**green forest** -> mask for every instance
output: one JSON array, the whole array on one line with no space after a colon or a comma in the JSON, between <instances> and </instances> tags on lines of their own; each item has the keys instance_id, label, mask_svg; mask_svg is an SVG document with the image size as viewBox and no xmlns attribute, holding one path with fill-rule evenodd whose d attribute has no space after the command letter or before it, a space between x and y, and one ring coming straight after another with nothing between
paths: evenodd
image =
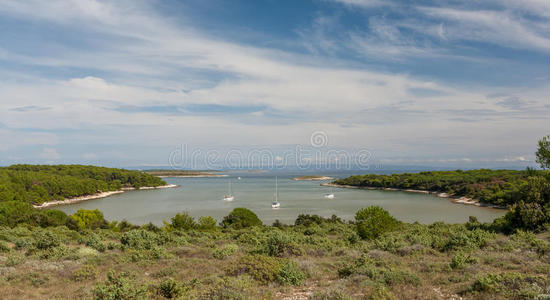
<instances>
[{"instance_id":1,"label":"green forest","mask_svg":"<svg viewBox=\"0 0 550 300\"><path fill-rule=\"evenodd\" d=\"M16 201L33 204L39 204L49 201L66 199L81 196L94 194L100 191L110 191L119 190L124 187L138 188L148 186L159 186L166 183L157 177L138 171L83 165L26 165L22 164L0 168L0 201Z\"/></svg>"},{"instance_id":2,"label":"green forest","mask_svg":"<svg viewBox=\"0 0 550 300\"><path fill-rule=\"evenodd\" d=\"M381 175L370 174L353 176L343 179L336 180L334 184L364 187L395 188L400 189L413 189L447 193L457 197L464 196L474 198L482 202L505 206L510 206L519 200L529 198L533 190L544 188L550 179L550 172L530 169L521 171L511 170L501 170L479 169L481 170L432 171L428 172Z\"/></svg>"}]
</instances>

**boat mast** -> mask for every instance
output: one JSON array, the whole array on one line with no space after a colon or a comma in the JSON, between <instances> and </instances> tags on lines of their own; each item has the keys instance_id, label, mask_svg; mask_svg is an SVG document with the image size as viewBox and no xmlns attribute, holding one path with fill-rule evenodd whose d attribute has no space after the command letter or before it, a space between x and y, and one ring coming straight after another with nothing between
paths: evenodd
<instances>
[{"instance_id":1,"label":"boat mast","mask_svg":"<svg viewBox=\"0 0 550 300\"><path fill-rule=\"evenodd\" d=\"M275 202L278 202L278 180L276 175L275 189L276 188L275 198Z\"/></svg>"}]
</instances>

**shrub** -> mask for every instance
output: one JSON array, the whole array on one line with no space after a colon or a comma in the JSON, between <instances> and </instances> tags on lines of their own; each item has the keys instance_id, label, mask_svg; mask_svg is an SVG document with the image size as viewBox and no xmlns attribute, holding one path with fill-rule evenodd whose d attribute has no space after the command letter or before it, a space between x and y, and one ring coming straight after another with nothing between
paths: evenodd
<instances>
[{"instance_id":1,"label":"shrub","mask_svg":"<svg viewBox=\"0 0 550 300\"><path fill-rule=\"evenodd\" d=\"M123 299L127 300L136 299L141 299L146 298L146 287L141 285L137 285L133 279L127 273L123 273L117 274L112 271L110 271L107 276L107 279L103 283L96 285L93 291L94 298L98 300L114 300Z\"/></svg>"},{"instance_id":2,"label":"shrub","mask_svg":"<svg viewBox=\"0 0 550 300\"><path fill-rule=\"evenodd\" d=\"M229 215L225 216L223 220L220 225L225 228L231 228L238 229L250 227L255 226L261 226L262 224L261 220L257 216L257 215L250 210L245 208L236 208L231 211Z\"/></svg>"},{"instance_id":3,"label":"shrub","mask_svg":"<svg viewBox=\"0 0 550 300\"><path fill-rule=\"evenodd\" d=\"M127 232L123 234L120 241L122 245L129 248L141 250L145 249L148 250L158 245L157 238L156 234L146 230L140 229L132 230Z\"/></svg>"},{"instance_id":4,"label":"shrub","mask_svg":"<svg viewBox=\"0 0 550 300\"><path fill-rule=\"evenodd\" d=\"M58 236L48 231L44 232L41 232L37 233L35 240L35 248L43 250L48 249L59 246L60 245L60 241Z\"/></svg>"},{"instance_id":5,"label":"shrub","mask_svg":"<svg viewBox=\"0 0 550 300\"><path fill-rule=\"evenodd\" d=\"M99 236L95 234L90 234L85 241L86 246L87 246L99 251L100 252L104 252L106 249L106 247Z\"/></svg>"},{"instance_id":6,"label":"shrub","mask_svg":"<svg viewBox=\"0 0 550 300\"><path fill-rule=\"evenodd\" d=\"M495 235L491 233L484 230L478 229L472 230L468 230L463 227L459 227L459 229L450 233L450 235L439 248L439 250L474 250L485 246L490 238L494 238Z\"/></svg>"},{"instance_id":7,"label":"shrub","mask_svg":"<svg viewBox=\"0 0 550 300\"><path fill-rule=\"evenodd\" d=\"M25 223L31 223L31 216L36 212L30 204L19 201L7 201L3 202L0 202L0 226L5 226L14 227L18 224Z\"/></svg>"},{"instance_id":8,"label":"shrub","mask_svg":"<svg viewBox=\"0 0 550 300\"><path fill-rule=\"evenodd\" d=\"M261 255L248 255L240 258L230 271L234 275L248 274L253 278L261 283L265 284L277 280L279 273L281 269L281 266L277 260L273 258Z\"/></svg>"},{"instance_id":9,"label":"shrub","mask_svg":"<svg viewBox=\"0 0 550 300\"><path fill-rule=\"evenodd\" d=\"M157 289L157 293L161 296L168 299L178 298L182 293L183 289L182 288L175 280L171 278L167 278L160 283Z\"/></svg>"},{"instance_id":10,"label":"shrub","mask_svg":"<svg viewBox=\"0 0 550 300\"><path fill-rule=\"evenodd\" d=\"M98 210L91 210L79 209L76 213L70 216L77 224L78 228L83 229L91 229L104 228L108 228L108 222L105 220L102 212Z\"/></svg>"},{"instance_id":11,"label":"shrub","mask_svg":"<svg viewBox=\"0 0 550 300\"><path fill-rule=\"evenodd\" d=\"M232 299L239 300L250 299L250 296L248 296L251 285L251 279L247 276L239 276L235 278L233 277L224 277L220 278L213 282L212 286L206 293L202 298L207 299L214 299L218 300L225 299Z\"/></svg>"},{"instance_id":12,"label":"shrub","mask_svg":"<svg viewBox=\"0 0 550 300\"><path fill-rule=\"evenodd\" d=\"M0 241L0 252L7 252L11 251L11 248L8 243L4 241Z\"/></svg>"},{"instance_id":13,"label":"shrub","mask_svg":"<svg viewBox=\"0 0 550 300\"><path fill-rule=\"evenodd\" d=\"M287 261L287 262L283 264L277 276L278 282L284 285L301 285L305 279L305 274L299 269L295 263L291 261Z\"/></svg>"},{"instance_id":14,"label":"shrub","mask_svg":"<svg viewBox=\"0 0 550 300\"><path fill-rule=\"evenodd\" d=\"M361 238L371 240L379 237L382 233L394 230L398 225L398 221L390 215L387 211L382 208L378 206L370 206L362 209L357 212L355 217L357 224L357 232Z\"/></svg>"},{"instance_id":15,"label":"shrub","mask_svg":"<svg viewBox=\"0 0 550 300\"><path fill-rule=\"evenodd\" d=\"M461 269L465 268L468 264L475 263L478 261L474 258L469 255L465 255L463 252L457 252L453 257L451 261L450 266L452 269Z\"/></svg>"},{"instance_id":16,"label":"shrub","mask_svg":"<svg viewBox=\"0 0 550 300\"><path fill-rule=\"evenodd\" d=\"M226 244L216 249L213 253L213 257L221 260L226 258L234 254L239 249L237 245L233 244Z\"/></svg>"},{"instance_id":17,"label":"shrub","mask_svg":"<svg viewBox=\"0 0 550 300\"><path fill-rule=\"evenodd\" d=\"M207 216L207 217L202 216L204 217L200 217L198 221L198 228L201 230L207 230L205 231L215 230L216 228L216 220L211 217Z\"/></svg>"},{"instance_id":18,"label":"shrub","mask_svg":"<svg viewBox=\"0 0 550 300\"><path fill-rule=\"evenodd\" d=\"M98 276L98 272L94 266L88 265L83 265L78 269L73 272L72 275L73 280L77 281L81 281L94 279Z\"/></svg>"},{"instance_id":19,"label":"shrub","mask_svg":"<svg viewBox=\"0 0 550 300\"><path fill-rule=\"evenodd\" d=\"M271 256L283 256L287 252L292 249L293 245L293 238L285 232L278 230L274 230L268 234L265 243L265 253Z\"/></svg>"},{"instance_id":20,"label":"shrub","mask_svg":"<svg viewBox=\"0 0 550 300\"><path fill-rule=\"evenodd\" d=\"M61 226L66 224L67 222L68 216L62 211L58 210L48 209L49 210L44 210L39 213L40 218L38 224L43 227L56 226Z\"/></svg>"},{"instance_id":21,"label":"shrub","mask_svg":"<svg viewBox=\"0 0 550 300\"><path fill-rule=\"evenodd\" d=\"M511 207L509 212L506 214L504 218L510 228L519 229L531 230L536 231L540 231L545 229L547 224L550 223L550 208L548 204L544 207L539 203L534 202L532 203L527 203L520 201Z\"/></svg>"},{"instance_id":22,"label":"shrub","mask_svg":"<svg viewBox=\"0 0 550 300\"><path fill-rule=\"evenodd\" d=\"M18 255L14 254L10 254L9 256L8 254L6 261L6 266L8 267L12 267L21 264L24 260L24 258Z\"/></svg>"},{"instance_id":23,"label":"shrub","mask_svg":"<svg viewBox=\"0 0 550 300\"><path fill-rule=\"evenodd\" d=\"M313 224L321 225L323 223L324 219L318 215L300 214L295 221L295 225L297 226L302 225L306 227L308 227Z\"/></svg>"},{"instance_id":24,"label":"shrub","mask_svg":"<svg viewBox=\"0 0 550 300\"><path fill-rule=\"evenodd\" d=\"M59 245L59 246L48 248L44 250L39 253L41 259L57 259L64 258L70 254L70 252L68 248L64 245Z\"/></svg>"},{"instance_id":25,"label":"shrub","mask_svg":"<svg viewBox=\"0 0 550 300\"><path fill-rule=\"evenodd\" d=\"M484 292L493 292L498 291L499 287L499 283L502 279L500 275L496 274L488 273L477 278L474 282L471 288L473 291Z\"/></svg>"},{"instance_id":26,"label":"shrub","mask_svg":"<svg viewBox=\"0 0 550 300\"><path fill-rule=\"evenodd\" d=\"M181 213L179 213L175 215L175 216L171 218L171 226L173 229L180 230L189 230L194 229L197 225L194 220L193 217L189 216L189 214L185 212Z\"/></svg>"}]
</instances>

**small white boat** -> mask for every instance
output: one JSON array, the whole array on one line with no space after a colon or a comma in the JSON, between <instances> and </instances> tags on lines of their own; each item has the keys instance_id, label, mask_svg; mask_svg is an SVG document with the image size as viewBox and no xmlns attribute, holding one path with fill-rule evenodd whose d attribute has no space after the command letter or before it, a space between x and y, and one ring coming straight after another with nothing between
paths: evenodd
<instances>
[{"instance_id":1,"label":"small white boat","mask_svg":"<svg viewBox=\"0 0 550 300\"><path fill-rule=\"evenodd\" d=\"M240 180L243 178L239 177L236 179Z\"/></svg>"},{"instance_id":2,"label":"small white boat","mask_svg":"<svg viewBox=\"0 0 550 300\"><path fill-rule=\"evenodd\" d=\"M235 199L233 195L232 196L232 192L231 179L229 182L228 194L226 194L223 198L224 201L233 201Z\"/></svg>"},{"instance_id":3,"label":"small white boat","mask_svg":"<svg viewBox=\"0 0 550 300\"><path fill-rule=\"evenodd\" d=\"M324 197L328 199L333 199L335 196L332 190L332 187L330 191L330 192L325 194Z\"/></svg>"},{"instance_id":4,"label":"small white boat","mask_svg":"<svg viewBox=\"0 0 550 300\"><path fill-rule=\"evenodd\" d=\"M275 183L275 196L274 194L275 199L272 203L271 207L274 209L278 208L280 207L280 203L278 201L278 181L276 176Z\"/></svg>"}]
</instances>

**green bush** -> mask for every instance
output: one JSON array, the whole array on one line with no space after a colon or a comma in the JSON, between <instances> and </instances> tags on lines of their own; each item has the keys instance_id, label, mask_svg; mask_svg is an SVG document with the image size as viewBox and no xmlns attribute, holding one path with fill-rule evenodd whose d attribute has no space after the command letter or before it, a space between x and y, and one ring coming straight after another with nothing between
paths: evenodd
<instances>
[{"instance_id":1,"label":"green bush","mask_svg":"<svg viewBox=\"0 0 550 300\"><path fill-rule=\"evenodd\" d=\"M183 213L179 213L175 215L175 216L171 218L171 224L170 224L173 229L180 230L189 230L193 229L197 227L197 225L194 220L193 217L189 216L188 213L184 212Z\"/></svg>"},{"instance_id":2,"label":"green bush","mask_svg":"<svg viewBox=\"0 0 550 300\"><path fill-rule=\"evenodd\" d=\"M276 281L278 277L281 267L280 263L274 258L261 255L248 255L240 258L236 263L230 270L231 275L236 275L247 274L259 282L264 284Z\"/></svg>"},{"instance_id":3,"label":"green bush","mask_svg":"<svg viewBox=\"0 0 550 300\"><path fill-rule=\"evenodd\" d=\"M39 232L36 234L35 241L35 248L43 250L48 249L59 246L60 244L60 240L58 236L48 231L44 232Z\"/></svg>"},{"instance_id":4,"label":"green bush","mask_svg":"<svg viewBox=\"0 0 550 300\"><path fill-rule=\"evenodd\" d=\"M120 240L122 245L129 248L133 249L142 250L148 250L158 245L157 236L156 234L146 230L140 229L132 230L127 232L123 234Z\"/></svg>"},{"instance_id":5,"label":"green bush","mask_svg":"<svg viewBox=\"0 0 550 300\"><path fill-rule=\"evenodd\" d=\"M126 300L141 299L145 299L147 295L146 293L147 289L145 286L139 285L133 280L133 278L126 273L115 274L112 270L107 274L107 279L103 283L96 285L93 291L94 298L98 300L117 300L122 299Z\"/></svg>"},{"instance_id":6,"label":"green bush","mask_svg":"<svg viewBox=\"0 0 550 300\"><path fill-rule=\"evenodd\" d=\"M211 217L207 216L206 217L202 216L204 217L200 217L198 221L198 229L208 231L215 230L217 226L216 224L216 220Z\"/></svg>"},{"instance_id":7,"label":"green bush","mask_svg":"<svg viewBox=\"0 0 550 300\"><path fill-rule=\"evenodd\" d=\"M357 225L357 233L361 238L370 240L375 239L382 234L396 229L399 223L396 219L391 216L387 211L382 208L378 206L370 206L362 209L357 212L355 218Z\"/></svg>"},{"instance_id":8,"label":"green bush","mask_svg":"<svg viewBox=\"0 0 550 300\"><path fill-rule=\"evenodd\" d=\"M234 244L226 244L214 250L213 255L214 258L222 260L232 255L239 250L238 246Z\"/></svg>"},{"instance_id":9,"label":"green bush","mask_svg":"<svg viewBox=\"0 0 550 300\"><path fill-rule=\"evenodd\" d=\"M182 294L183 290L180 284L178 284L175 280L171 278L167 278L160 283L157 288L157 293L161 296L168 299L172 299L177 298Z\"/></svg>"},{"instance_id":10,"label":"green bush","mask_svg":"<svg viewBox=\"0 0 550 300\"><path fill-rule=\"evenodd\" d=\"M73 280L78 281L91 280L96 278L98 274L98 273L97 269L93 266L89 265L83 265L78 269L73 272L72 275Z\"/></svg>"},{"instance_id":11,"label":"green bush","mask_svg":"<svg viewBox=\"0 0 550 300\"><path fill-rule=\"evenodd\" d=\"M271 256L282 256L291 250L294 242L292 237L287 233L279 230L275 230L268 233L265 242L265 253Z\"/></svg>"},{"instance_id":12,"label":"green bush","mask_svg":"<svg viewBox=\"0 0 550 300\"><path fill-rule=\"evenodd\" d=\"M0 241L0 252L10 252L11 250L11 248L8 243L4 241Z\"/></svg>"},{"instance_id":13,"label":"green bush","mask_svg":"<svg viewBox=\"0 0 550 300\"><path fill-rule=\"evenodd\" d=\"M70 216L76 223L79 229L91 229L104 228L108 228L108 222L105 220L102 212L98 210L91 210L79 209L76 213Z\"/></svg>"},{"instance_id":14,"label":"green bush","mask_svg":"<svg viewBox=\"0 0 550 300\"><path fill-rule=\"evenodd\" d=\"M469 255L467 255L462 252L457 252L453 257L451 261L450 266L452 269L461 269L465 268L468 264L476 263L477 259L474 258Z\"/></svg>"},{"instance_id":15,"label":"green bush","mask_svg":"<svg viewBox=\"0 0 550 300\"><path fill-rule=\"evenodd\" d=\"M301 285L306 278L305 274L301 271L295 263L291 261L287 261L287 262L283 264L277 276L278 282L284 285Z\"/></svg>"},{"instance_id":16,"label":"green bush","mask_svg":"<svg viewBox=\"0 0 550 300\"><path fill-rule=\"evenodd\" d=\"M261 220L257 216L257 215L250 210L246 208L234 208L229 215L225 216L223 220L220 225L224 228L229 228L238 229L250 227L255 226L261 226L262 224Z\"/></svg>"},{"instance_id":17,"label":"green bush","mask_svg":"<svg viewBox=\"0 0 550 300\"><path fill-rule=\"evenodd\" d=\"M31 217L37 212L30 204L18 201L6 201L4 202L0 202L0 226L5 226L14 227L19 224L24 223L29 224L33 222Z\"/></svg>"},{"instance_id":18,"label":"green bush","mask_svg":"<svg viewBox=\"0 0 550 300\"><path fill-rule=\"evenodd\" d=\"M86 246L87 246L99 251L99 252L103 252L105 251L107 247L103 243L101 239L98 235L94 234L90 234L85 240L85 242Z\"/></svg>"},{"instance_id":19,"label":"green bush","mask_svg":"<svg viewBox=\"0 0 550 300\"><path fill-rule=\"evenodd\" d=\"M500 282L502 278L500 275L496 274L488 273L477 278L472 285L471 289L474 291L483 292L496 292L500 289L499 282Z\"/></svg>"}]
</instances>

